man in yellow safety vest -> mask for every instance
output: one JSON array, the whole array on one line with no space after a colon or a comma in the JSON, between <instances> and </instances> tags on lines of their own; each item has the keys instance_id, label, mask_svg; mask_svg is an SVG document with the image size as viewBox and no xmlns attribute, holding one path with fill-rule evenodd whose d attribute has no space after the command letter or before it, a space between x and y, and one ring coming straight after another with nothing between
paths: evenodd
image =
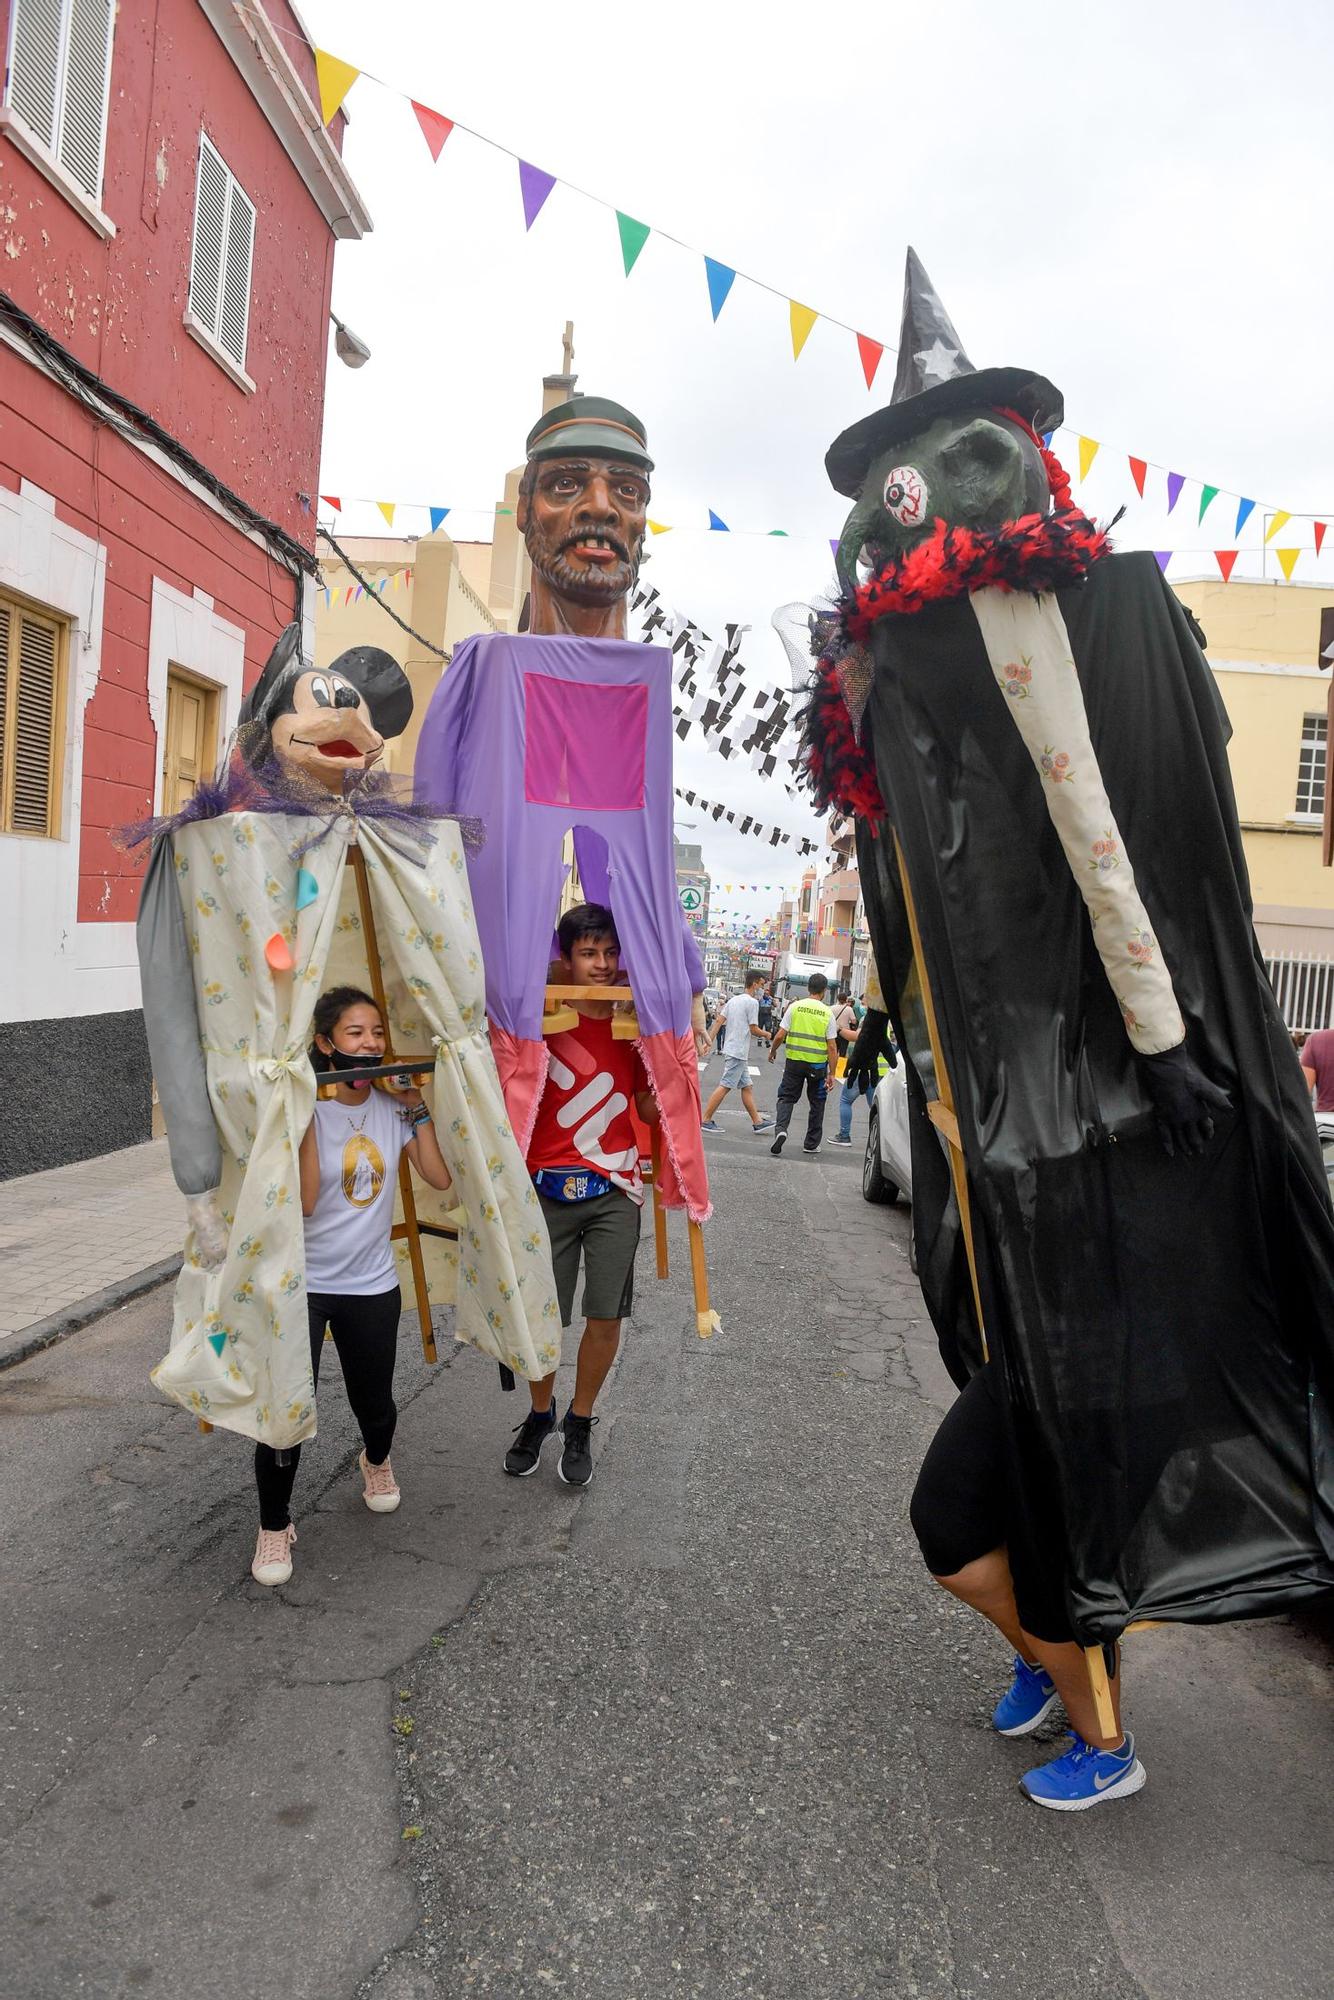
<instances>
[{"instance_id":1,"label":"man in yellow safety vest","mask_svg":"<svg viewBox=\"0 0 1334 2000\"><path fill-rule=\"evenodd\" d=\"M824 974L815 973L809 980L807 997L790 1002L774 1037L769 1058L773 1063L781 1046L785 1048L784 1072L779 1085L775 1120L776 1132L770 1153L778 1156L783 1150L793 1109L806 1091L809 1107L804 1152L815 1153L821 1145L828 1080L836 1042L835 1014L822 1000L828 986Z\"/></svg>"}]
</instances>

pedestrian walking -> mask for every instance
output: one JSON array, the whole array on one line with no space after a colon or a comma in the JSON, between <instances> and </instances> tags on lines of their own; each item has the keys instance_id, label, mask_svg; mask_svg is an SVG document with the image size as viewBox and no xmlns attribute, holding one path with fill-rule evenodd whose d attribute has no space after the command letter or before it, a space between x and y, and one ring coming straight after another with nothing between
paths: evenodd
<instances>
[{"instance_id":1,"label":"pedestrian walking","mask_svg":"<svg viewBox=\"0 0 1334 2000\"><path fill-rule=\"evenodd\" d=\"M731 1089L737 1089L755 1132L771 1128L773 1121L759 1112L749 1080L752 1041L767 1042L769 1038L760 1025L760 995L766 983L766 974L755 969L746 974L744 993L732 997L713 1025L709 1039L710 1048L721 1039L724 1062L721 1082L715 1087L704 1110L702 1129L707 1132L720 1131L715 1115Z\"/></svg>"},{"instance_id":2,"label":"pedestrian walking","mask_svg":"<svg viewBox=\"0 0 1334 2000\"><path fill-rule=\"evenodd\" d=\"M804 1152L815 1153L821 1145L829 1075L836 1036L834 1011L821 999L829 984L823 974L815 973L809 979L807 997L789 1003L771 1046L769 1061L775 1061L780 1047L786 1047L784 1070L779 1084L772 1155L780 1155L785 1144L793 1109L805 1090L809 1107Z\"/></svg>"},{"instance_id":3,"label":"pedestrian walking","mask_svg":"<svg viewBox=\"0 0 1334 2000\"><path fill-rule=\"evenodd\" d=\"M375 1514L395 1511L401 1496L389 1457L397 1416L392 1390L401 1302L391 1237L399 1160L403 1151L426 1184L444 1191L452 1185L421 1090L414 1087L375 1087L356 1071L383 1063L386 1037L383 1020L373 998L356 987L340 986L322 993L313 1010L312 1066L343 1073L331 1099L318 1100L299 1149L300 1194L304 1223L307 1307L313 1381L317 1386L326 1327L336 1347L350 1406L363 1436L359 1461L365 1505ZM254 1463L261 1521L250 1573L263 1585L276 1586L290 1579L295 1531L289 1507L302 1447L279 1451L257 1442Z\"/></svg>"},{"instance_id":4,"label":"pedestrian walking","mask_svg":"<svg viewBox=\"0 0 1334 2000\"><path fill-rule=\"evenodd\" d=\"M897 1064L897 1051L891 1034L885 1028L874 1050L860 1049L854 1039L843 1061L843 1079L839 1108L839 1124L835 1143L841 1146L852 1146L851 1129L853 1109L860 1098L872 1098L880 1080Z\"/></svg>"},{"instance_id":5,"label":"pedestrian walking","mask_svg":"<svg viewBox=\"0 0 1334 2000\"><path fill-rule=\"evenodd\" d=\"M562 1324L570 1325L581 1258L583 1263L585 1327L579 1344L574 1394L560 1427L564 1445L557 1473L565 1484L584 1487L594 1475L591 1442L595 1402L618 1351L623 1319L631 1310L634 1266L644 1197L639 1144L629 1112L632 1102L644 1124L659 1119L644 1066L633 1042L612 1037L613 1002L574 1001L578 1026L548 1039L548 1075L526 1154L549 1237ZM585 903L565 912L558 927L561 978L570 985L617 985L621 947L609 909ZM542 1448L557 1429L553 1373L529 1383L532 1406L504 1460L505 1473L522 1479L538 1471Z\"/></svg>"}]
</instances>

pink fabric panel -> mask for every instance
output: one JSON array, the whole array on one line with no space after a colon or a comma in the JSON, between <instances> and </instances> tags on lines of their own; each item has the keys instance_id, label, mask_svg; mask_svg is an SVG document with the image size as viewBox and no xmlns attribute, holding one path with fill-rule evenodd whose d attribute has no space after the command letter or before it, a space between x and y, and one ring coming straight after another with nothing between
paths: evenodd
<instances>
[{"instance_id":1,"label":"pink fabric panel","mask_svg":"<svg viewBox=\"0 0 1334 2000\"><path fill-rule=\"evenodd\" d=\"M523 674L525 725L525 798L529 803L568 807L578 811L619 811L643 809L648 692L647 685L614 685Z\"/></svg>"},{"instance_id":2,"label":"pink fabric panel","mask_svg":"<svg viewBox=\"0 0 1334 2000\"><path fill-rule=\"evenodd\" d=\"M509 1120L521 1153L526 1156L547 1075L547 1048L545 1040L522 1039L492 1022L490 1026L490 1040Z\"/></svg>"},{"instance_id":3,"label":"pink fabric panel","mask_svg":"<svg viewBox=\"0 0 1334 2000\"><path fill-rule=\"evenodd\" d=\"M712 1213L701 1128L701 1107L697 1061L693 1036L690 1032L678 1037L667 1031L642 1037L638 1045L660 1114L662 1134L662 1196L665 1207L685 1210L691 1221L706 1222Z\"/></svg>"}]
</instances>

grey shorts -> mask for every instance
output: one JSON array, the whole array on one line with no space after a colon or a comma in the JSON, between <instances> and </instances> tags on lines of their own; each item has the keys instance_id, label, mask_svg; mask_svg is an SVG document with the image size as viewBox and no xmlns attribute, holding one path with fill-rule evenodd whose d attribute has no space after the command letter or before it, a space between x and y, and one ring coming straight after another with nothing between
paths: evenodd
<instances>
[{"instance_id":1,"label":"grey shorts","mask_svg":"<svg viewBox=\"0 0 1334 2000\"><path fill-rule=\"evenodd\" d=\"M721 1081L725 1089L738 1089L746 1087L749 1082L749 1064L747 1058L725 1055Z\"/></svg>"},{"instance_id":2,"label":"grey shorts","mask_svg":"<svg viewBox=\"0 0 1334 2000\"><path fill-rule=\"evenodd\" d=\"M587 1318L624 1319L632 1309L634 1263L640 1235L641 1207L617 1188L608 1193L582 1202L559 1203L537 1192L549 1238L563 1326L572 1324L581 1250L584 1267L583 1311Z\"/></svg>"}]
</instances>

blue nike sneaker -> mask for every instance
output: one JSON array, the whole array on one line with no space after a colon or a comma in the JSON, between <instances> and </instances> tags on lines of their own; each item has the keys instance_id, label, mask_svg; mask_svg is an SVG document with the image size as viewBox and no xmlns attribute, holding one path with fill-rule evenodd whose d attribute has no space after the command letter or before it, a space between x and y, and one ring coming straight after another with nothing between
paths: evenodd
<instances>
[{"instance_id":1,"label":"blue nike sneaker","mask_svg":"<svg viewBox=\"0 0 1334 2000\"><path fill-rule=\"evenodd\" d=\"M1061 1811L1082 1811L1105 1800L1132 1795L1145 1785L1147 1773L1135 1754L1134 1740L1128 1733L1120 1750L1114 1752L1096 1749L1075 1734L1071 1748L1051 1762L1023 1775L1019 1787L1034 1804Z\"/></svg>"},{"instance_id":2,"label":"blue nike sneaker","mask_svg":"<svg viewBox=\"0 0 1334 2000\"><path fill-rule=\"evenodd\" d=\"M1014 1661L1014 1676L1010 1687L998 1704L992 1716L993 1727L1004 1737L1024 1737L1036 1730L1052 1711L1059 1698L1054 1684L1041 1667L1031 1667L1017 1655Z\"/></svg>"}]
</instances>

